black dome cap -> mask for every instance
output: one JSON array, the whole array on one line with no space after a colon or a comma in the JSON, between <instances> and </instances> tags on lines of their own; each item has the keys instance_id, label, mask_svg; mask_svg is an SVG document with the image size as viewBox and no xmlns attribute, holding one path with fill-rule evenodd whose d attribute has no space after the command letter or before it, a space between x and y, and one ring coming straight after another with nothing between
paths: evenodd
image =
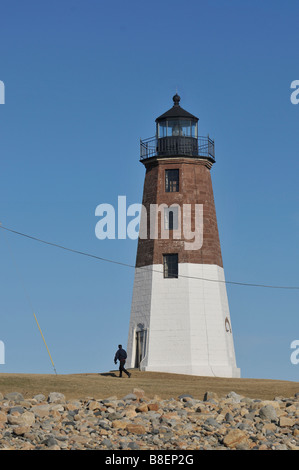
<instances>
[{"instance_id":1,"label":"black dome cap","mask_svg":"<svg viewBox=\"0 0 299 470\"><path fill-rule=\"evenodd\" d=\"M155 121L158 122L164 120L168 118L183 118L190 119L194 121L198 121L198 118L185 110L179 105L181 97L176 93L173 97L173 101L174 103L173 107L158 117Z\"/></svg>"}]
</instances>

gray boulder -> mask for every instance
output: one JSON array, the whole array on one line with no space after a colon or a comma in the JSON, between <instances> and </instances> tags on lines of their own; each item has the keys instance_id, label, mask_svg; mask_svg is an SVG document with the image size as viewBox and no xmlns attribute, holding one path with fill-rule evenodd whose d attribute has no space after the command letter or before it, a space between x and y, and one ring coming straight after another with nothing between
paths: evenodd
<instances>
[{"instance_id":1,"label":"gray boulder","mask_svg":"<svg viewBox=\"0 0 299 470\"><path fill-rule=\"evenodd\" d=\"M261 408L259 412L259 416L262 420L263 419L271 421L277 421L277 416L275 408L271 405L266 405Z\"/></svg>"}]
</instances>

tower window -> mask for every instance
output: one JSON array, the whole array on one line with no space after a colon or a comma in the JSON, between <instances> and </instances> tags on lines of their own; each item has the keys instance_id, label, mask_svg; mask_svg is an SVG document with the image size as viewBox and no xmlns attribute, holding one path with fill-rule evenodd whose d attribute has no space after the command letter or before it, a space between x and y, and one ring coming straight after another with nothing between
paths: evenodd
<instances>
[{"instance_id":1,"label":"tower window","mask_svg":"<svg viewBox=\"0 0 299 470\"><path fill-rule=\"evenodd\" d=\"M164 278L178 278L178 254L167 254L163 255L163 260Z\"/></svg>"},{"instance_id":2,"label":"tower window","mask_svg":"<svg viewBox=\"0 0 299 470\"><path fill-rule=\"evenodd\" d=\"M165 170L165 191L168 192L178 192L179 190L179 170L177 169L173 169L169 170Z\"/></svg>"}]
</instances>

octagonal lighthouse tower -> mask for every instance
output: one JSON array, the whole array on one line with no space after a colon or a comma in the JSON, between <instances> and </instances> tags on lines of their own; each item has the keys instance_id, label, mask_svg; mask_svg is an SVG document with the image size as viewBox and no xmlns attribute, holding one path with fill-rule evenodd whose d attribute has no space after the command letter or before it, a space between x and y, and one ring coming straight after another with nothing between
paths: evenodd
<instances>
[{"instance_id":1,"label":"octagonal lighthouse tower","mask_svg":"<svg viewBox=\"0 0 299 470\"><path fill-rule=\"evenodd\" d=\"M205 376L240 377L240 371L236 365L232 331L217 223L210 171L214 162L214 142L208 137L198 137L198 118L183 109L180 105L180 97L176 94L173 98L173 107L156 119L156 137L141 141L141 161L146 169L131 311L127 349L128 355L127 366L144 370Z\"/></svg>"}]
</instances>

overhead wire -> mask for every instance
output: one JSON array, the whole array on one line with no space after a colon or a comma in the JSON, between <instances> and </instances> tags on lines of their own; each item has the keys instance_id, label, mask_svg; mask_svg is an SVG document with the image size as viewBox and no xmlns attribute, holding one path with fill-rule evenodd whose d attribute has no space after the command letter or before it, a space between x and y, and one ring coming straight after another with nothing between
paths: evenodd
<instances>
[{"instance_id":1,"label":"overhead wire","mask_svg":"<svg viewBox=\"0 0 299 470\"><path fill-rule=\"evenodd\" d=\"M11 229L0 224L0 228L7 231L23 237L51 246L70 252L102 261L126 267L135 268L136 266L131 264L103 257L97 255L82 251L71 248L52 242L47 241L37 237L18 231ZM215 279L193 276L178 274L178 277L202 280L211 282L215 282L241 286L254 287L274 289L293 290L299 290L299 286L289 286L275 285L254 283L250 283L238 281L234 281ZM151 271L163 274L163 271L152 269ZM148 269L148 266L139 267L143 269Z\"/></svg>"}]
</instances>

